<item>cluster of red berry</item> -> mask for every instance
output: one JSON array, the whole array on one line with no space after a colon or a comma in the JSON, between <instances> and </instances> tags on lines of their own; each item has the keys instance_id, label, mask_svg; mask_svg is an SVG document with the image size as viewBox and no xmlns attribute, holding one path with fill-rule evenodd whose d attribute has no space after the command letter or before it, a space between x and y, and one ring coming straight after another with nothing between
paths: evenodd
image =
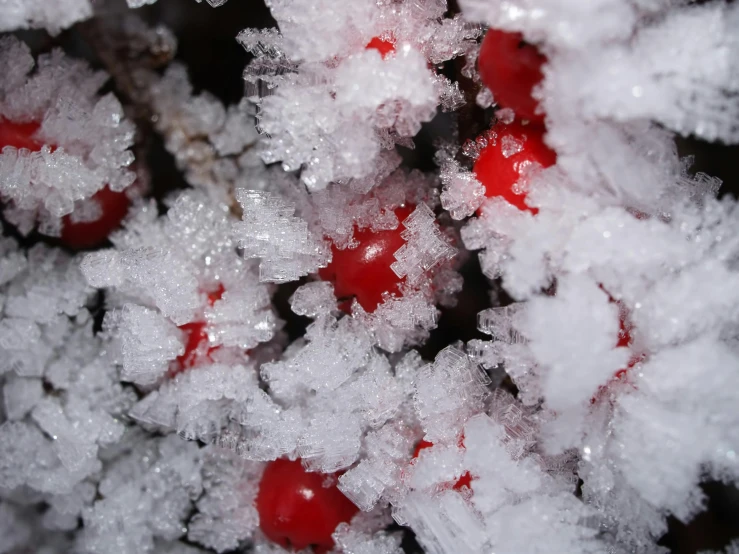
<instances>
[{"instance_id":1,"label":"cluster of red berry","mask_svg":"<svg viewBox=\"0 0 739 554\"><path fill-rule=\"evenodd\" d=\"M534 46L526 42L520 33L510 33L492 29L487 32L481 46L478 63L479 73L483 82L492 92L495 100L502 107L511 109L517 117L515 121L507 124L500 122L495 124L489 134L492 140L481 150L473 168L476 178L484 187L487 198L499 197L521 210L527 210L536 215L537 209L526 204L526 192L515 187L533 164L543 168L555 165L557 158L556 153L544 143L546 129L543 115L532 92L543 78L542 67L547 58ZM632 340L631 335L626 325L627 315L621 314L620 327L616 347L630 347ZM632 356L628 366L615 373L613 381L625 380L629 369L639 361L639 356ZM590 402L594 403L603 396L607 386L602 386ZM516 144L515 148L507 147L506 142Z\"/></svg>"},{"instance_id":2,"label":"cluster of red berry","mask_svg":"<svg viewBox=\"0 0 739 554\"><path fill-rule=\"evenodd\" d=\"M529 123L516 123L492 128L499 136L510 135L524 147L511 156L503 152L501 140L497 140L482 151L474 167L477 178L485 187L487 197L499 196L521 209L527 209L524 195L513 191L524 170L534 162L545 168L554 164L557 155L544 144L543 117L536 113L536 103L532 96L532 89L542 78L541 67L545 59L533 46L522 43L520 35L490 30L483 41L479 62L481 76L501 105L511 108ZM331 535L339 523L349 521L358 510L336 487L334 479L305 471L299 461L277 460L268 464L261 481L257 504L261 529L269 539L284 546L300 549L313 544L315 552L324 552L333 546ZM332 248L332 262L318 272L322 280L332 281L341 309L349 311L352 297L368 312L374 311L381 302L384 293L399 295L402 280L389 267L394 261L393 255L403 244L400 225L395 230L383 231L362 230L353 233L357 247L341 250ZM393 40L375 37L366 45L366 49L375 49L385 58L393 54L396 47ZM471 485L472 475L465 473L449 487L458 490ZM406 205L395 210L398 220L403 221L413 210L415 206ZM432 443L422 439L414 450L413 459L417 458L421 450L432 447Z\"/></svg>"},{"instance_id":3,"label":"cluster of red berry","mask_svg":"<svg viewBox=\"0 0 739 554\"><path fill-rule=\"evenodd\" d=\"M555 165L557 156L544 142L544 118L533 95L533 90L543 77L542 67L546 60L536 47L524 41L521 33L511 33L490 29L486 35L481 46L478 62L479 74L484 84L490 89L497 104L514 112L516 120L507 124L497 122L488 133L492 139L481 151L473 169L477 179L484 187L487 198L500 197L520 209L536 213L536 209L526 205L526 193L515 188L527 170L535 164L544 168ZM514 149L509 144L516 144Z\"/></svg>"},{"instance_id":4,"label":"cluster of red berry","mask_svg":"<svg viewBox=\"0 0 739 554\"><path fill-rule=\"evenodd\" d=\"M494 139L482 150L474 165L474 173L485 188L487 197L500 197L522 210L537 211L527 205L525 193L517 192L515 186L532 163L546 168L556 163L556 154L544 144L544 117L538 110L532 91L542 78L542 66L546 59L533 45L524 42L520 34L489 30L483 41L479 58L479 71L484 83L492 92L498 105L513 110L517 117L514 123L493 125ZM262 531L267 538L285 547L300 549L313 545L315 552L325 552L334 546L331 536L339 522L349 521L358 510L336 487L336 477L306 472L300 462L281 459L269 463L264 472L256 502ZM404 244L400 225L395 230L381 231L357 230L353 236L357 247L340 250L334 247L332 262L318 273L320 278L333 283L341 309L348 312L354 297L366 312L373 312L382 301L385 293L400 295L401 279L390 269L395 254ZM106 186L93 197L102 209L99 218L93 221L76 222L72 215L64 216L60 241L69 248L80 249L97 247L118 227L128 211L130 200L124 192L113 192ZM181 326L186 335L185 352L176 359L172 374L194 366L199 355L209 356L215 348L209 347L205 321L194 321ZM22 123L1 120L0 125L0 148L7 146L39 151L43 145L36 137L39 127L38 122ZM365 47L379 51L383 58L393 55L396 47L394 40L375 37ZM402 221L413 212L414 206L407 204L394 210L398 220ZM452 487L456 489L470 486L473 478L466 472ZM223 286L207 295L211 306L225 293ZM510 137L519 146L512 152L504 149L505 137ZM624 328L619 339L619 346L630 343L628 332ZM413 458L423 449L434 445L422 440L416 447Z\"/></svg>"}]
</instances>

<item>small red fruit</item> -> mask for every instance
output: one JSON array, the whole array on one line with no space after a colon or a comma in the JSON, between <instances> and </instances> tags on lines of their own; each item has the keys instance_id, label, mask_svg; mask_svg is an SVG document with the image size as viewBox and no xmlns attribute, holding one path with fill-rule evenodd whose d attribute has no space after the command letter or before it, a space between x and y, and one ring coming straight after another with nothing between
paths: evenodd
<instances>
[{"instance_id":1,"label":"small red fruit","mask_svg":"<svg viewBox=\"0 0 739 554\"><path fill-rule=\"evenodd\" d=\"M490 140L488 144L480 153L474 165L473 170L477 179L485 188L485 196L490 197L500 196L521 210L528 210L535 214L538 210L528 207L525 202L526 194L514 192L514 186L530 168L536 165L548 167L556 163L556 153L544 144L544 131L540 127L522 124L515 121L507 125L497 123L491 130L494 140Z\"/></svg>"},{"instance_id":2,"label":"small red fruit","mask_svg":"<svg viewBox=\"0 0 739 554\"><path fill-rule=\"evenodd\" d=\"M97 246L104 242L112 231L119 227L121 222L126 216L130 203L128 196L123 192L115 192L106 186L93 195L92 199L97 202L101 209L101 214L99 218L91 221L76 221L69 215L63 216L60 241L69 248L76 249L85 249ZM0 120L0 149L9 146L36 151L40 151L44 143L34 137L41 125L36 122L18 123L7 120Z\"/></svg>"},{"instance_id":3,"label":"small red fruit","mask_svg":"<svg viewBox=\"0 0 739 554\"><path fill-rule=\"evenodd\" d=\"M351 298L355 298L366 312L373 312L382 301L383 292L400 295L399 285L404 279L397 276L390 267L395 261L393 254L406 243L401 236L404 226L400 223L396 229L383 231L360 230L354 232L354 239L358 242L358 246L341 250L332 246L332 262L326 267L319 270L319 277L334 284L334 291L342 310L350 312ZM394 210L399 222L407 218L416 207L407 205Z\"/></svg>"},{"instance_id":4,"label":"small red fruit","mask_svg":"<svg viewBox=\"0 0 739 554\"><path fill-rule=\"evenodd\" d=\"M36 151L41 149L43 143L33 137L41 126L37 122L19 123L13 122L8 120L0 119L0 150L6 146L12 146L16 148L25 148L29 150Z\"/></svg>"},{"instance_id":5,"label":"small red fruit","mask_svg":"<svg viewBox=\"0 0 739 554\"><path fill-rule=\"evenodd\" d=\"M455 490L459 490L465 487L470 488L472 478L469 472L465 472L456 482L452 488ZM425 440L421 440L417 445L414 451L413 460L417 458L421 450L432 447L434 444Z\"/></svg>"},{"instance_id":6,"label":"small red fruit","mask_svg":"<svg viewBox=\"0 0 739 554\"><path fill-rule=\"evenodd\" d=\"M172 376L186 369L193 367L203 353L207 357L219 347L208 347L206 351L201 352L209 340L206 328L207 325L205 321L194 321L178 326L186 335L185 352L176 358L174 367L171 368L170 375ZM208 302L209 306L213 306L216 301L220 300L225 290L222 284L219 284L218 288L214 291L208 294Z\"/></svg>"},{"instance_id":7,"label":"small red fruit","mask_svg":"<svg viewBox=\"0 0 739 554\"><path fill-rule=\"evenodd\" d=\"M107 239L111 232L118 228L128 212L130 201L125 192L115 192L106 186L93 195L92 199L98 203L101 209L100 217L91 221L73 221L71 214L63 217L61 235L60 239L63 244L73 249L83 249L92 248L101 244Z\"/></svg>"},{"instance_id":8,"label":"small red fruit","mask_svg":"<svg viewBox=\"0 0 739 554\"><path fill-rule=\"evenodd\" d=\"M492 92L496 102L502 106L510 108L521 118L543 124L544 115L536 112L537 102L532 95L532 89L543 79L542 66L548 60L536 47L525 42L521 33L512 33L490 28L482 42L478 62L478 68L482 81Z\"/></svg>"},{"instance_id":9,"label":"small red fruit","mask_svg":"<svg viewBox=\"0 0 739 554\"><path fill-rule=\"evenodd\" d=\"M335 483L335 474L330 475L307 472L299 461L291 461L284 459L278 459L268 464L263 474L256 499L256 507L259 514L260 528L267 538L283 547L298 550L312 546L317 553L328 552L334 545L332 535L339 523L349 522L359 509L345 496L340 492ZM332 479L334 484L326 485Z\"/></svg>"},{"instance_id":10,"label":"small red fruit","mask_svg":"<svg viewBox=\"0 0 739 554\"><path fill-rule=\"evenodd\" d=\"M373 37L365 47L367 49L374 49L378 51L381 55L383 59L389 55L395 53L396 49L395 42L392 40L386 40L379 37Z\"/></svg>"}]
</instances>

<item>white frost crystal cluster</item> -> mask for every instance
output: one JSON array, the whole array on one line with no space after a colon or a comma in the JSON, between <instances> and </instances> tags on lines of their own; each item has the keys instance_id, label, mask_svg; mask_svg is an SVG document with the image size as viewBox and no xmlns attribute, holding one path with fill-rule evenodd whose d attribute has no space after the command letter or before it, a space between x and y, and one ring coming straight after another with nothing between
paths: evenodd
<instances>
[{"instance_id":1,"label":"white frost crystal cluster","mask_svg":"<svg viewBox=\"0 0 739 554\"><path fill-rule=\"evenodd\" d=\"M447 4L443 1L385 3L366 0L351 2L277 0L268 4L280 30L246 30L239 35L239 41L257 57L247 66L245 76L258 107L258 128L267 136L260 146L262 159L267 163L278 162L288 171L302 168L301 181L311 190L322 190L331 182L350 182L372 174L379 158L397 144L409 145L422 124L433 117L442 100L446 109L456 108L463 102L458 88L432 67L460 55L472 47L479 30L464 24L461 19L443 19ZM393 52L383 56L379 50L368 46L374 38L393 44Z\"/></svg>"},{"instance_id":2,"label":"white frost crystal cluster","mask_svg":"<svg viewBox=\"0 0 739 554\"><path fill-rule=\"evenodd\" d=\"M226 107L214 96L205 91L195 96L185 67L178 63L172 63L161 76L154 72L142 72L137 75L138 80L145 84L154 115L156 129L165 139L165 147L172 153L189 184L207 191L208 195L223 201L237 188L253 188L262 176L263 165L254 147L258 136L252 117L248 112L248 104L245 100L239 105Z\"/></svg>"},{"instance_id":3,"label":"white frost crystal cluster","mask_svg":"<svg viewBox=\"0 0 739 554\"><path fill-rule=\"evenodd\" d=\"M0 39L0 66L3 77L0 87L0 119L17 124L38 124L33 138L39 145L38 151L6 145L0 154L0 197L4 204L3 215L24 234L28 234L39 222L41 232L56 237L61 233L61 218L77 208L84 209L85 201L107 185L114 192L124 191L135 179L135 174L127 169L133 161L134 155L129 149L133 143L134 125L125 119L122 106L112 93L101 96L97 93L109 78L104 72L91 70L85 62L67 57L61 50L55 50L34 60L27 45L9 36Z\"/></svg>"},{"instance_id":4,"label":"white frost crystal cluster","mask_svg":"<svg viewBox=\"0 0 739 554\"><path fill-rule=\"evenodd\" d=\"M93 13L93 2L89 0L55 0L51 3L47 0L1 0L0 5L0 31L13 31L19 29L35 29L39 28L46 29L49 33L56 34L78 22L89 18Z\"/></svg>"},{"instance_id":5,"label":"white frost crystal cluster","mask_svg":"<svg viewBox=\"0 0 739 554\"><path fill-rule=\"evenodd\" d=\"M278 458L297 460L356 505L358 514L334 528L332 553L401 554L409 531L427 553L653 554L669 552L659 544L671 519L687 524L707 508L706 481L739 486L739 208L733 197L718 198L719 180L691 170L691 160L678 156L676 134L739 143L739 2L651 0L459 0L459 9L441 0L267 0L277 28L244 30L237 39L249 53L244 100L229 107L207 91L194 91L184 64L132 67L141 60L126 59L113 75L122 103L105 87L109 75L56 50L38 55L12 34L0 37L0 140L30 127L36 150L0 143L0 199L4 215L0 249L0 553L189 554L244 552L283 554L288 551L270 540L258 503L264 471ZM483 86L476 66L481 38L488 27L513 32L544 54L543 79L534 89L556 164L526 172L516 186L532 210L520 210L499 196L489 198L472 165L489 142L498 140L505 159L527 147L501 131L518 117ZM59 237L63 219L105 187L120 193L133 183L135 131L159 134L190 189L136 199L106 248L75 255L37 239L31 231ZM0 0L0 31L43 28L52 35L94 15L89 0ZM369 269L354 279L375 284L374 260L385 259L394 284L371 310L338 277L353 254L365 256ZM490 303L466 309L464 272L472 251L495 288ZM482 338L451 343L435 330L453 312L475 318ZM412 169L414 140L423 131L447 134L434 143L437 171ZM459 145L472 108L494 116L496 128ZM391 250L366 242L372 236L394 241ZM727 553L739 552L737 539L720 547ZM127 0L132 9L156 0Z\"/></svg>"},{"instance_id":6,"label":"white frost crystal cluster","mask_svg":"<svg viewBox=\"0 0 739 554\"><path fill-rule=\"evenodd\" d=\"M111 296L104 323L126 379L141 385L151 385L172 371L213 359L236 363L248 359L247 350L271 339L279 323L271 308L269 289L258 282L253 266L237 255L236 245L229 237L228 206L208 200L204 194L191 191L182 194L174 200L166 216L159 217L154 203L142 204L132 212L123 229L110 238L116 248L88 254L81 263L82 271L93 286L113 288L118 293ZM190 347L200 332L207 334L207 339ZM174 361L184 355L187 359Z\"/></svg>"}]
</instances>

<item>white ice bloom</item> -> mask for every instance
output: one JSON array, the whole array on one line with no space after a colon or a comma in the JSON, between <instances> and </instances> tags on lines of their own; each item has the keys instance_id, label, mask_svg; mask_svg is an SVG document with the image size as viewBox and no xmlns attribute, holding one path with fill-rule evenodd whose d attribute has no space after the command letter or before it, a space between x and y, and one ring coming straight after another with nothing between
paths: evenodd
<instances>
[{"instance_id":1,"label":"white ice bloom","mask_svg":"<svg viewBox=\"0 0 739 554\"><path fill-rule=\"evenodd\" d=\"M44 387L39 379L17 378L7 381L4 387L6 422L0 428L5 455L2 464L2 486L10 490L23 485L38 492L47 494L50 502L61 503L59 496L69 495L87 479L93 478L101 470L100 450L117 442L123 434L124 426L119 419L133 404L132 394L118 384L116 371L101 355L101 343L92 337L90 325L83 322L71 328L64 328L60 342L49 344L47 356L36 361L41 364L37 373L44 375ZM54 517L56 526L65 526L64 521L50 514L50 518ZM76 518L81 507L71 517Z\"/></svg>"},{"instance_id":2,"label":"white ice bloom","mask_svg":"<svg viewBox=\"0 0 739 554\"><path fill-rule=\"evenodd\" d=\"M392 369L385 356L374 350L369 336L358 321L345 317L336 322L333 318L325 317L311 324L306 334L307 343L297 342L287 350L283 360L262 365L261 373L272 395L287 411L283 413L278 426L289 426L290 436L281 430L287 451L294 450L308 468L315 471L331 472L349 467L359 457L363 434L370 428L378 428L399 414L401 404L407 395L406 386L393 375ZM253 426L260 418L269 425L269 419L259 414L256 406L242 418L245 424Z\"/></svg>"},{"instance_id":3,"label":"white ice bloom","mask_svg":"<svg viewBox=\"0 0 739 554\"><path fill-rule=\"evenodd\" d=\"M47 366L56 355L56 349L62 347L73 329L86 324L90 317L85 308L94 291L86 284L78 268L79 258L73 258L59 250L38 244L24 253L12 239L3 239L4 257L3 261L5 282L0 287L0 352L3 358L0 364L0 373L14 370L18 375L41 377Z\"/></svg>"},{"instance_id":4,"label":"white ice bloom","mask_svg":"<svg viewBox=\"0 0 739 554\"><path fill-rule=\"evenodd\" d=\"M111 542L115 543L118 552L127 553L156 552L154 539L174 540L184 535L187 531L183 523L202 491L201 451L195 443L183 441L176 436L145 440L141 436L131 451L112 462L99 486L99 499L83 513L84 526L76 545L76 550L88 553L108 553Z\"/></svg>"},{"instance_id":5,"label":"white ice bloom","mask_svg":"<svg viewBox=\"0 0 739 554\"><path fill-rule=\"evenodd\" d=\"M317 281L304 284L294 292L290 299L291 310L298 315L302 315L314 318L331 314L331 312L336 311L336 300L333 287L330 282L322 281Z\"/></svg>"},{"instance_id":6,"label":"white ice bloom","mask_svg":"<svg viewBox=\"0 0 739 554\"><path fill-rule=\"evenodd\" d=\"M371 431L365 436L366 457L356 465L340 476L338 488L362 510L368 511L375 507L381 499L395 500L404 494L406 488L402 483L401 479L407 470L411 451L416 438L415 433L407 426L397 421L388 423L377 430Z\"/></svg>"},{"instance_id":7,"label":"white ice bloom","mask_svg":"<svg viewBox=\"0 0 739 554\"><path fill-rule=\"evenodd\" d=\"M604 46L597 56L587 51L569 51L561 56L552 56L545 87L546 97L558 111L564 108L563 100L556 101L564 87L573 92L566 99L570 106L576 105L581 119L610 118L620 121L651 119L683 134L694 134L709 140L739 141L739 128L736 124L739 107L736 96L739 91L738 71L739 43L732 31L739 21L739 10L736 6L713 3L705 6L679 9L640 27L636 36L622 42ZM572 87L576 81L582 86Z\"/></svg>"},{"instance_id":8,"label":"white ice bloom","mask_svg":"<svg viewBox=\"0 0 739 554\"><path fill-rule=\"evenodd\" d=\"M619 39L624 40L630 36L630 31L640 18L653 15L672 6L670 0L595 0L585 5L572 0L515 0L508 2L490 2L486 0L462 0L460 4L464 15L470 21L484 22L492 27L513 31L525 30L535 41L545 39L557 47L584 50L594 44L605 43Z\"/></svg>"},{"instance_id":9,"label":"white ice bloom","mask_svg":"<svg viewBox=\"0 0 739 554\"><path fill-rule=\"evenodd\" d=\"M609 301L608 295L592 281L581 277L573 276L559 279L555 298L537 297L530 302L526 309L526 320L519 330L527 337L531 351L540 369L543 393L548 406L555 411L565 410L574 405L586 405L596 393L599 386L605 385L619 370L627 366L630 356L628 348L617 347L619 328L619 311L617 305Z\"/></svg>"},{"instance_id":10,"label":"white ice bloom","mask_svg":"<svg viewBox=\"0 0 739 554\"><path fill-rule=\"evenodd\" d=\"M352 528L349 524L341 523L337 528L333 535L334 540L339 548L344 552L356 554L400 554L404 552L401 546L401 535L398 533L388 533L380 531L373 534Z\"/></svg>"},{"instance_id":11,"label":"white ice bloom","mask_svg":"<svg viewBox=\"0 0 739 554\"><path fill-rule=\"evenodd\" d=\"M119 294L121 307L106 314L105 327L111 337L126 379L149 386L161 379L174 362L177 370L215 358L242 361L249 349L271 339L279 323L270 307L270 291L259 283L253 267L238 256L235 242L230 237L231 219L226 205L210 199L202 192L191 191L177 196L166 216L158 217L154 204L140 205L126 221L124 230L115 233L111 238L117 248L88 254L82 262L82 271L93 286L114 288Z\"/></svg>"},{"instance_id":12,"label":"white ice bloom","mask_svg":"<svg viewBox=\"0 0 739 554\"><path fill-rule=\"evenodd\" d=\"M138 8L147 5L153 4L158 0L127 0L128 6L132 8ZM206 0L208 4L214 7L218 7L226 3L227 0ZM203 0L195 0L199 3ZM175 554L173 551L167 554ZM185 552L183 549L183 554ZM179 554L179 551L176 552Z\"/></svg>"},{"instance_id":13,"label":"white ice bloom","mask_svg":"<svg viewBox=\"0 0 739 554\"><path fill-rule=\"evenodd\" d=\"M455 250L445 239L437 226L434 214L429 207L421 202L415 209L402 223L404 229L400 235L406 243L403 247L393 254L396 260L390 267L398 277L405 278L407 284L413 285L433 268L443 262L451 259L455 254Z\"/></svg>"},{"instance_id":14,"label":"white ice bloom","mask_svg":"<svg viewBox=\"0 0 739 554\"><path fill-rule=\"evenodd\" d=\"M85 62L69 58L59 50L40 56L35 64L28 47L9 36L0 41L0 66L9 76L0 86L0 117L14 124L37 124L38 130L25 131L38 146L37 152L7 144L0 155L0 195L6 204L5 216L27 235L38 222L43 233L58 237L61 231L61 219L106 186L115 191L122 191L134 182L135 174L127 169L135 157L129 149L133 143L134 127L124 116L122 105L111 93L101 97L98 92L108 78L104 73L92 71Z\"/></svg>"},{"instance_id":15,"label":"white ice bloom","mask_svg":"<svg viewBox=\"0 0 739 554\"><path fill-rule=\"evenodd\" d=\"M44 28L50 33L55 35L76 23L92 16L93 8L90 0L62 0L51 2L43 0L4 0L0 5L0 31L6 32L21 29L29 29Z\"/></svg>"},{"instance_id":16,"label":"white ice bloom","mask_svg":"<svg viewBox=\"0 0 739 554\"><path fill-rule=\"evenodd\" d=\"M485 189L472 172L462 169L456 161L450 158L444 159L440 175L441 180L444 185L444 189L440 197L443 208L448 211L454 219L462 219L471 215L478 209L485 199Z\"/></svg>"},{"instance_id":17,"label":"white ice bloom","mask_svg":"<svg viewBox=\"0 0 739 554\"><path fill-rule=\"evenodd\" d=\"M343 182L371 175L382 152L415 135L422 123L432 119L439 103L449 110L463 103L458 88L444 78L435 76L428 63L439 63L465 53L479 32L457 20L441 23L446 6L441 0L419 4L403 2L390 6L363 1L338 5L331 2L321 2L317 5L302 1L273 2L270 6L281 33L246 30L238 38L248 51L261 55L247 67L246 78L256 93L251 97L257 102L259 130L266 134L260 146L261 157L268 163L281 161L286 170L302 169L300 178L310 190L322 190L331 182ZM384 56L368 45L375 38L392 45L393 53Z\"/></svg>"},{"instance_id":18,"label":"white ice bloom","mask_svg":"<svg viewBox=\"0 0 739 554\"><path fill-rule=\"evenodd\" d=\"M259 273L261 281L280 283L297 279L326 265L328 261L328 253L325 244L311 233L306 221L294 215L295 207L292 203L275 193L250 190L239 190L236 196L243 209L242 222L233 225L233 234L247 259L260 258Z\"/></svg>"},{"instance_id":19,"label":"white ice bloom","mask_svg":"<svg viewBox=\"0 0 739 554\"><path fill-rule=\"evenodd\" d=\"M244 460L232 453L210 447L205 453L203 465L203 482L204 494L196 503L197 512L188 525L188 538L218 552L222 552L236 548L241 542L252 536L259 524L259 516L254 504L263 465L259 463Z\"/></svg>"},{"instance_id":20,"label":"white ice bloom","mask_svg":"<svg viewBox=\"0 0 739 554\"><path fill-rule=\"evenodd\" d=\"M206 92L195 95L185 67L178 63L172 63L161 76L154 72L140 73L139 78L146 84L146 93L150 100L155 116L155 128L164 136L166 148L174 155L179 168L183 170L186 179L191 185L206 190L208 195L222 201L230 201L229 196L235 188L248 188L265 173L262 165L256 166L252 160L252 147L256 144L258 136L253 115L249 114L248 105L245 100L239 104L226 107L214 96Z\"/></svg>"},{"instance_id":21,"label":"white ice bloom","mask_svg":"<svg viewBox=\"0 0 739 554\"><path fill-rule=\"evenodd\" d=\"M428 441L453 441L460 433L465 421L483 408L483 402L489 391L485 386L488 380L487 375L463 352L453 347L447 347L438 354L434 362L423 367L414 381L414 405L418 419Z\"/></svg>"},{"instance_id":22,"label":"white ice bloom","mask_svg":"<svg viewBox=\"0 0 739 554\"><path fill-rule=\"evenodd\" d=\"M723 391L735 386L737 309L736 270L736 202L713 199L720 182L699 174L691 177L676 151L671 131L736 142L737 42L729 29L739 13L733 5L674 6L667 2L618 2L602 0L584 5L563 0L548 4L532 0L496 4L468 0L461 3L465 14L497 28L520 32L547 55L543 83L534 93L547 114L547 144L557 150L557 165L533 175L527 185L527 202L539 210L536 215L521 212L498 197L484 201L478 217L467 224L461 233L467 248L481 249L481 268L489 277L501 277L507 292L522 303L481 313L480 329L493 336L493 342L473 341L470 351L487 368L503 367L519 388L519 397L531 407L543 403L538 443L545 452L580 451L584 499L606 530L604 538L621 548L649 552L666 529L667 514L687 522L703 508L702 477L737 480L733 411ZM460 215L470 215L475 207L469 189L454 183L460 171L452 165L445 182L444 206ZM510 510L496 514L496 525L510 526ZM522 547L505 539L498 549L516 551Z\"/></svg>"},{"instance_id":23,"label":"white ice bloom","mask_svg":"<svg viewBox=\"0 0 739 554\"><path fill-rule=\"evenodd\" d=\"M158 426L170 431L175 431L182 436L189 439L198 439L208 442L213 441L229 421L248 412L255 403L254 398L262 396L255 369L251 367L216 365L199 367L193 371L186 371L167 382L137 403L131 411L131 417L145 424Z\"/></svg>"},{"instance_id":24,"label":"white ice bloom","mask_svg":"<svg viewBox=\"0 0 739 554\"><path fill-rule=\"evenodd\" d=\"M388 297L371 313L365 312L356 300L352 305L352 313L354 318L361 323L371 334L374 342L381 348L389 352L399 352L405 347L423 342L429 335L429 331L438 325L438 309L432 304L427 296L417 291L409 290L399 297Z\"/></svg>"}]
</instances>

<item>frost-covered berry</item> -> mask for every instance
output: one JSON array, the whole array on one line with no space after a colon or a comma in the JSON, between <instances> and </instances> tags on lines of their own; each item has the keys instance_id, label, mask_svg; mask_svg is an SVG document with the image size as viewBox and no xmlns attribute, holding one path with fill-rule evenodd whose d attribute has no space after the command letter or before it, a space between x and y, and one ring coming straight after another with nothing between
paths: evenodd
<instances>
[{"instance_id":1,"label":"frost-covered berry","mask_svg":"<svg viewBox=\"0 0 739 554\"><path fill-rule=\"evenodd\" d=\"M74 249L83 249L92 248L103 243L113 231L117 229L127 214L131 203L130 199L125 192L116 192L106 186L91 197L86 203L91 206L92 212L89 217L84 216L84 210L76 210L63 218L60 239L63 244Z\"/></svg>"},{"instance_id":2,"label":"frost-covered berry","mask_svg":"<svg viewBox=\"0 0 739 554\"><path fill-rule=\"evenodd\" d=\"M356 298L362 308L368 312L373 312L383 300L383 293L400 295L399 285L403 279L392 270L391 266L396 260L393 254L406 244L401 235L403 226L399 225L395 230L374 231L367 229L355 232L354 239L358 243L356 247L341 250L332 246L332 262L326 267L319 270L319 275L322 279L333 283L336 297L340 301L342 309L348 311L352 298ZM398 220L402 221L413 212L414 206L407 205L394 210Z\"/></svg>"},{"instance_id":3,"label":"frost-covered berry","mask_svg":"<svg viewBox=\"0 0 739 554\"><path fill-rule=\"evenodd\" d=\"M115 192L122 192L134 182L136 176L129 168L135 157L130 150L134 136L134 126L125 116L122 106L113 94L98 94L108 78L104 72L94 71L83 61L70 58L57 48L35 60L27 46L12 36L0 39L0 66L6 77L0 84L0 195L4 218L22 234L27 235L35 229L48 236L61 237L63 217L70 215L72 221L92 221L100 212L100 204L91 198L106 187Z\"/></svg>"},{"instance_id":4,"label":"frost-covered berry","mask_svg":"<svg viewBox=\"0 0 739 554\"><path fill-rule=\"evenodd\" d=\"M548 167L556 163L556 153L544 144L544 130L537 126L513 122L507 125L497 123L491 131L493 135L487 146L482 149L474 165L473 170L477 179L485 188L485 195L490 198L500 196L521 210L529 210L533 213L537 212L536 208L531 208L525 203L526 195L524 191L516 189L516 185L529 170L537 166Z\"/></svg>"},{"instance_id":5,"label":"frost-covered berry","mask_svg":"<svg viewBox=\"0 0 739 554\"><path fill-rule=\"evenodd\" d=\"M262 532L272 541L284 547L299 550L312 546L315 552L328 552L334 544L331 535L340 523L350 521L359 509L338 490L335 481L331 482L332 476L307 472L299 461L279 459L268 464L262 476L256 502Z\"/></svg>"},{"instance_id":6,"label":"frost-covered berry","mask_svg":"<svg viewBox=\"0 0 739 554\"><path fill-rule=\"evenodd\" d=\"M218 347L210 346L207 331L207 323L204 319L188 322L178 327L186 334L184 352L176 358L174 366L170 373L175 373L194 366L203 354L207 357ZM222 284L219 284L218 288L207 295L208 299L208 306L213 307L216 302L221 299L225 290Z\"/></svg>"},{"instance_id":7,"label":"frost-covered berry","mask_svg":"<svg viewBox=\"0 0 739 554\"><path fill-rule=\"evenodd\" d=\"M543 79L542 66L548 59L534 46L525 42L521 33L512 33L490 28L482 42L478 62L478 69L483 82L492 92L495 100L499 105L512 109L520 118L542 123L545 115L537 112L538 101L532 96L532 89Z\"/></svg>"},{"instance_id":8,"label":"frost-covered berry","mask_svg":"<svg viewBox=\"0 0 739 554\"><path fill-rule=\"evenodd\" d=\"M118 228L128 212L130 200L124 192L113 191L106 185L90 198L80 203L72 213L62 217L60 240L64 245L73 249L83 249L95 247L104 242L112 231ZM0 151L7 146L38 152L44 147L44 141L37 136L41 126L37 121L23 122L14 122L3 118L0 122ZM55 150L56 146L51 146L51 151Z\"/></svg>"}]
</instances>

